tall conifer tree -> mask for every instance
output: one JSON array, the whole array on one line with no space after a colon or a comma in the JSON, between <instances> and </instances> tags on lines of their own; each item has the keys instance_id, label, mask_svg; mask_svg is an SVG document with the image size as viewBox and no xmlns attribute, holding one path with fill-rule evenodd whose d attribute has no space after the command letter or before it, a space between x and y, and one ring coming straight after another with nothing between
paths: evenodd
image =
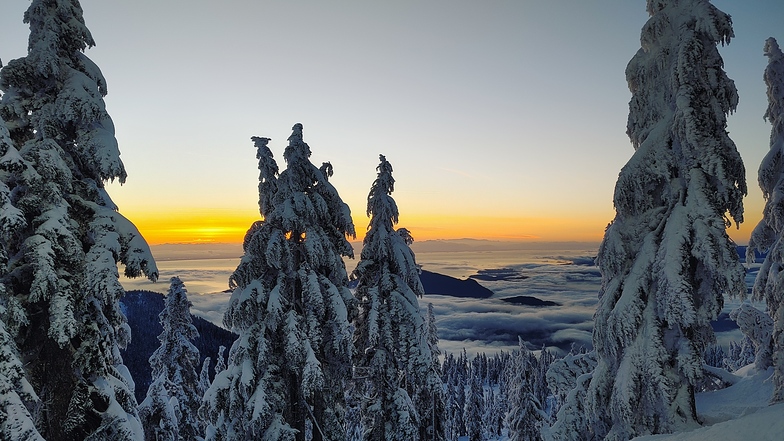
<instances>
[{"instance_id":1,"label":"tall conifer tree","mask_svg":"<svg viewBox=\"0 0 784 441\"><path fill-rule=\"evenodd\" d=\"M523 340L519 338L519 350L514 351L507 369L509 410L506 416L506 422L509 428L509 437L511 441L536 441L541 440L540 431L546 420L546 415L543 410L543 404L537 399L535 388L537 368L537 361L535 357L528 349Z\"/></svg>"},{"instance_id":2,"label":"tall conifer tree","mask_svg":"<svg viewBox=\"0 0 784 441\"><path fill-rule=\"evenodd\" d=\"M143 274L154 280L158 273L147 245L134 226L120 214L105 189L106 180L126 181L126 172L121 161L112 122L105 108L106 81L98 68L82 51L95 44L84 22L81 8L77 0L33 0L23 18L30 28L28 56L12 61L0 71L0 117L6 121L12 146L6 149L2 158L2 182L8 190L8 205L14 208L4 224L2 243L7 260L1 281L7 302L18 312L14 333L27 379L43 405L33 409L39 433L47 439L139 439L141 430L129 376L118 351L127 344L131 333L117 301L124 293L117 270L118 261L124 264L126 275L134 277Z\"/></svg>"},{"instance_id":3,"label":"tall conifer tree","mask_svg":"<svg viewBox=\"0 0 784 441\"><path fill-rule=\"evenodd\" d=\"M763 212L763 217L751 235L747 257L753 259L755 249L768 252L755 280L753 291L754 300L765 300L768 312L774 320L773 339L774 388L772 402L784 401L784 282L781 277L784 272L784 56L775 38L769 38L764 45L764 53L768 58L768 65L764 73L764 80L767 86L768 107L764 116L771 123L770 150L759 167L758 180L766 202Z\"/></svg>"},{"instance_id":4,"label":"tall conifer tree","mask_svg":"<svg viewBox=\"0 0 784 441\"><path fill-rule=\"evenodd\" d=\"M305 440L306 421L310 421L314 440L343 440L344 388L351 371L351 333L349 324L354 305L342 256L354 257L347 237L355 235L348 207L328 180L331 167L316 168L310 161L310 147L303 141L301 124L296 124L283 155L288 167L277 176L277 167L267 146L268 138L254 138L260 170L260 213L263 219L251 225L244 242L244 256L229 281L234 291L224 318L225 325L240 335L230 351L227 369L218 373L206 395L202 411L210 420L207 437L211 439L243 440L251 438L270 440Z\"/></svg>"},{"instance_id":5,"label":"tall conifer tree","mask_svg":"<svg viewBox=\"0 0 784 441\"><path fill-rule=\"evenodd\" d=\"M202 396L198 369L200 354L193 342L200 334L192 323L190 311L191 304L187 297L187 291L179 277L171 277L170 286L165 299L165 305L159 316L163 331L158 337L160 344L150 358L150 365L153 379L144 401L139 406L140 417L145 429L145 438L149 440L195 440L203 436L203 426L198 414ZM175 421L166 421L173 416Z\"/></svg>"},{"instance_id":6,"label":"tall conifer tree","mask_svg":"<svg viewBox=\"0 0 784 441\"><path fill-rule=\"evenodd\" d=\"M744 165L726 130L726 115L735 109L739 99L733 82L727 77L716 45L729 43L733 33L730 17L705 0L650 0L646 3L650 18L641 31L641 47L625 71L632 95L627 130L636 152L621 171L615 189L614 203L617 214L605 233L597 260L603 278L593 337L598 360L588 391L589 411L596 416L590 436L612 440L626 440L639 435L670 432L697 421L694 398L695 388L702 375L702 354L715 340L710 324L722 309L724 295L745 296L744 273L734 245L724 229L743 220L742 198L746 193Z\"/></svg>"},{"instance_id":7,"label":"tall conifer tree","mask_svg":"<svg viewBox=\"0 0 784 441\"><path fill-rule=\"evenodd\" d=\"M43 440L35 425L29 410L41 404L38 397L28 381L22 364L14 338L21 324L26 321L23 310L14 297L9 297L4 282L0 287L0 439L18 439ZM8 272L8 254L6 250L6 244L11 241L18 228L25 223L22 212L13 205L11 190L5 183L11 179L15 170L14 161L8 161L19 153L14 146L4 121L0 117L0 173L0 238L0 277L5 277Z\"/></svg>"},{"instance_id":8,"label":"tall conifer tree","mask_svg":"<svg viewBox=\"0 0 784 441\"><path fill-rule=\"evenodd\" d=\"M438 380L438 372L432 368L432 359L423 317L416 297L424 295L415 258L409 246L412 240L407 230L393 228L399 217L397 205L391 195L395 188L391 164L381 154L377 178L372 185L368 198L367 213L370 218L370 225L364 240L361 258L353 274L359 280L355 294L359 302L360 311L356 324L357 365L368 370L365 393L367 398L363 404L363 422L366 440L416 440L427 434L432 421L433 393L431 389Z\"/></svg>"},{"instance_id":9,"label":"tall conifer tree","mask_svg":"<svg viewBox=\"0 0 784 441\"><path fill-rule=\"evenodd\" d=\"M4 283L0 283L0 439L44 440L36 429L30 409L41 404L38 397L28 381L13 337L16 333L20 324L25 321L24 312L14 298L9 297ZM6 245L12 238L19 224L25 224L21 211L12 205L10 188L5 184L14 170L6 159L17 152L11 140L4 121L0 118L0 170L0 236L0 277L5 277L8 272L8 255L6 251ZM11 324L10 328L6 323Z\"/></svg>"},{"instance_id":10,"label":"tall conifer tree","mask_svg":"<svg viewBox=\"0 0 784 441\"><path fill-rule=\"evenodd\" d=\"M425 321L426 337L431 356L430 371L433 375L428 376L423 392L418 395L418 405L421 421L420 427L426 430L420 432L421 439L436 440L445 440L445 418L446 406L445 389L442 379L441 352L438 345L439 341L434 308L432 303L428 303Z\"/></svg>"}]
</instances>

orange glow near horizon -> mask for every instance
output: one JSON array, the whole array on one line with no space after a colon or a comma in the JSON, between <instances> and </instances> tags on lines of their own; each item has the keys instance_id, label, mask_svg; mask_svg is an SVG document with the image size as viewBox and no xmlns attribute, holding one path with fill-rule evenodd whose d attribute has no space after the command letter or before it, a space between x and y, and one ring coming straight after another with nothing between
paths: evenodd
<instances>
[{"instance_id":1,"label":"orange glow near horizon","mask_svg":"<svg viewBox=\"0 0 784 441\"><path fill-rule=\"evenodd\" d=\"M401 218L397 228L407 228L416 241L459 239L467 238L517 242L601 242L605 228L612 217L603 218L545 217L481 217L446 215L408 215ZM241 243L250 225L261 218L256 210L182 210L175 213L165 214L123 212L136 226L150 245L198 243ZM726 231L737 244L747 244L749 236L759 219L747 219L739 228L734 225ZM357 235L356 240L362 240L367 230L369 218L356 214L353 218Z\"/></svg>"},{"instance_id":2,"label":"orange glow near horizon","mask_svg":"<svg viewBox=\"0 0 784 441\"><path fill-rule=\"evenodd\" d=\"M397 227L407 228L417 241L471 238L505 241L532 241L541 242L570 241L597 242L601 240L607 220L597 219L591 222L585 219L492 217L409 215L402 218ZM136 226L150 245L186 243L241 243L250 225L261 217L257 211L195 210L170 213L162 216L151 213L123 212ZM364 216L353 216L358 241L363 239L370 220Z\"/></svg>"},{"instance_id":3,"label":"orange glow near horizon","mask_svg":"<svg viewBox=\"0 0 784 441\"><path fill-rule=\"evenodd\" d=\"M560 242L570 241L583 242L600 242L609 219L600 219L541 217L486 216L482 217L470 216L453 216L410 216L402 217L398 227L403 227L410 230L415 240L421 241L428 240L472 238L503 241Z\"/></svg>"},{"instance_id":4,"label":"orange glow near horizon","mask_svg":"<svg viewBox=\"0 0 784 441\"><path fill-rule=\"evenodd\" d=\"M234 212L228 212L224 210L200 210L196 211L183 211L161 215L149 213L142 213L138 214L123 212L136 226L149 245L193 243L241 243L248 229L253 222L259 219L259 214L253 211L247 212L240 211Z\"/></svg>"}]
</instances>

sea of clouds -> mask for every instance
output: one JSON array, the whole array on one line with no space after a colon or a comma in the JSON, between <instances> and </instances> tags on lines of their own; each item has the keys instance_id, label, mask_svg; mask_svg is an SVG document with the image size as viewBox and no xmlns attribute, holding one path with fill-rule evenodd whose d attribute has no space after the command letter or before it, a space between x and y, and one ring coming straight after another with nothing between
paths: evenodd
<instances>
[{"instance_id":1,"label":"sea of clouds","mask_svg":"<svg viewBox=\"0 0 784 441\"><path fill-rule=\"evenodd\" d=\"M594 263L597 244L510 244L476 241L458 241L432 241L413 248L423 269L459 278L482 275L477 281L495 293L488 299L463 298L441 295L426 295L419 301L424 311L429 303L433 303L442 351L456 353L464 350L470 355L482 352L490 354L501 350L509 351L518 347L518 338L522 338L531 349L548 348L567 351L573 346L591 348L591 333L601 280L599 269ZM177 276L185 283L192 305L191 312L220 326L229 299L228 279L238 262L241 249L236 245L223 248L218 252L206 253L210 246L197 246L186 252L180 247L162 249L153 247L160 272L159 283L136 279L122 279L126 290L142 289L166 293L171 277ZM727 299L717 337L726 348L730 340L740 340L741 334L725 316L741 302ZM508 303L501 299L517 296L527 296L553 302L558 305L537 307ZM747 275L747 283L752 284L759 265L753 265ZM357 261L347 261L348 271L352 269Z\"/></svg>"}]
</instances>

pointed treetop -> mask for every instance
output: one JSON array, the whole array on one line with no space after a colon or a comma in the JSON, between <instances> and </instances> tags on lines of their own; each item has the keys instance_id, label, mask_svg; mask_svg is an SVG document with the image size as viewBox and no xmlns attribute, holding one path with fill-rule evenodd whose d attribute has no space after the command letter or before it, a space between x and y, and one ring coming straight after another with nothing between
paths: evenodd
<instances>
[{"instance_id":1,"label":"pointed treetop","mask_svg":"<svg viewBox=\"0 0 784 441\"><path fill-rule=\"evenodd\" d=\"M302 142L303 140L303 125L300 123L296 123L292 128L292 133L288 139L289 143Z\"/></svg>"},{"instance_id":2,"label":"pointed treetop","mask_svg":"<svg viewBox=\"0 0 784 441\"><path fill-rule=\"evenodd\" d=\"M259 179L259 208L261 216L266 218L272 210L272 200L277 187L276 181L279 171L278 166L268 145L270 138L255 136L251 138L257 150L256 158L258 159Z\"/></svg>"},{"instance_id":3,"label":"pointed treetop","mask_svg":"<svg viewBox=\"0 0 784 441\"><path fill-rule=\"evenodd\" d=\"M384 155L379 155L380 164L375 168L378 172L376 180L372 184L368 197L367 211L367 215L376 218L383 219L384 222L391 222L388 227L391 231L391 226L398 223L398 210L394 199L390 196L394 190L394 185L395 181L392 175L392 166L386 159Z\"/></svg>"},{"instance_id":4,"label":"pointed treetop","mask_svg":"<svg viewBox=\"0 0 784 441\"><path fill-rule=\"evenodd\" d=\"M784 55L781 50L778 44L776 38L771 37L766 39L764 49L764 55L768 57L772 61L782 58Z\"/></svg>"},{"instance_id":5,"label":"pointed treetop","mask_svg":"<svg viewBox=\"0 0 784 441\"><path fill-rule=\"evenodd\" d=\"M307 159L312 155L308 144L304 142L303 135L303 127L301 123L297 123L292 128L292 134L288 137L289 144L284 151L284 160L289 164L297 161Z\"/></svg>"},{"instance_id":6,"label":"pointed treetop","mask_svg":"<svg viewBox=\"0 0 784 441\"><path fill-rule=\"evenodd\" d=\"M379 185L383 185L386 190L386 194L391 194L394 190L394 180L391 174L393 171L392 165L388 162L383 154L380 154L379 157L380 163L376 169L378 171Z\"/></svg>"},{"instance_id":7,"label":"pointed treetop","mask_svg":"<svg viewBox=\"0 0 784 441\"><path fill-rule=\"evenodd\" d=\"M28 52L32 58L33 64L40 74L47 76L51 74L57 75L60 71L59 59L64 58L71 60L75 65L79 64L78 52L83 52L86 48L95 46L95 42L85 23L81 7L77 1L69 0L33 0L24 15L24 22L30 25L30 35L28 43Z\"/></svg>"},{"instance_id":8,"label":"pointed treetop","mask_svg":"<svg viewBox=\"0 0 784 441\"><path fill-rule=\"evenodd\" d=\"M178 292L184 289L184 285L180 278L176 276L174 276L170 278L170 285L169 292L172 293Z\"/></svg>"}]
</instances>

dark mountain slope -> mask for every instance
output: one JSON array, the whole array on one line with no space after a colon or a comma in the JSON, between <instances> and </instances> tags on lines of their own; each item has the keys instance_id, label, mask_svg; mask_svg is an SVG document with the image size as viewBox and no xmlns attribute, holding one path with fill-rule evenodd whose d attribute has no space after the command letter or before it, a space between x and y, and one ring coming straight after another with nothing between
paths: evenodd
<instances>
[{"instance_id":1,"label":"dark mountain slope","mask_svg":"<svg viewBox=\"0 0 784 441\"><path fill-rule=\"evenodd\" d=\"M135 383L135 395L138 402L142 401L146 395L151 379L151 371L148 359L160 344L157 338L162 331L158 316L164 306L164 296L160 293L149 291L128 291L120 301L122 310L126 314L131 330L132 339L126 350L121 351L124 363L128 368ZM206 357L210 357L210 379L214 376L214 370L218 349L222 345L227 348L225 356L237 336L230 332L200 317L192 315L193 323L199 333L199 337L193 342L200 353L200 364Z\"/></svg>"}]
</instances>

